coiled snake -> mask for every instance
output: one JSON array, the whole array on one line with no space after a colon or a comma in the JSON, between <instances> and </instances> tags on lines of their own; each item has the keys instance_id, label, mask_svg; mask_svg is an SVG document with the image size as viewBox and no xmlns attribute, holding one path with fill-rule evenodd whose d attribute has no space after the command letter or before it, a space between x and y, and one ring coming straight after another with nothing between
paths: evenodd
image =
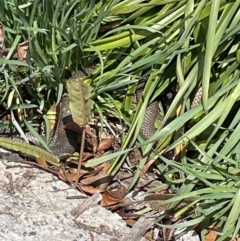
<instances>
[{"instance_id":1,"label":"coiled snake","mask_svg":"<svg viewBox=\"0 0 240 241\"><path fill-rule=\"evenodd\" d=\"M73 153L76 148L78 144L78 133L72 130L64 129L65 124L72 121L72 117L71 112L69 105L68 94L64 94L62 98L62 102L60 107L57 125L56 123L55 128L51 133L50 148L52 152L58 156L63 156L67 153ZM150 138L156 131L155 127L155 123L156 119L162 119L159 113L158 101L154 101L147 107L142 126L140 132L144 139ZM86 76L91 74L93 70L92 66L91 68L87 68L83 71L79 71L74 74L70 79L82 78ZM192 103L192 107L196 106L199 102L201 98L202 93L202 89L200 88L197 93ZM30 135L30 140L33 144L39 145L38 141L34 137ZM136 98L139 99L141 96L141 92Z\"/></svg>"}]
</instances>

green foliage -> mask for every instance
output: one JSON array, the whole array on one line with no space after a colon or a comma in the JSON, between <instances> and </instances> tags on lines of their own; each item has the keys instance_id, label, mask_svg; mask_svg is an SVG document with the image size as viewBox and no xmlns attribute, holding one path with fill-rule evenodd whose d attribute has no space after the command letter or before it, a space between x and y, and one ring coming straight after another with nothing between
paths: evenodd
<instances>
[{"instance_id":1,"label":"green foliage","mask_svg":"<svg viewBox=\"0 0 240 241\"><path fill-rule=\"evenodd\" d=\"M0 58L1 82L0 97L12 111L21 105L21 108L30 108L23 100L23 88L36 102L31 107L46 111L54 101L58 103L65 88L66 72L73 72L83 67L99 64L92 76L84 80L92 86L93 91L91 97L95 102L95 108L101 113L107 112L124 120L130 127L129 134L123 137L121 151L89 162L88 167L115 158L109 170L112 174L116 173L126 159L128 153L136 144L142 148L143 158L140 162L134 179L129 188L134 186L149 156L155 159L155 164L172 190L177 192L177 197L164 202L169 204L168 210L174 207L185 197L197 197L197 202L192 203L193 210L187 212L186 222L178 226L191 226L201 222L207 227L211 224L223 227L223 237L234 234L232 238L237 237L239 226L237 204L239 200L239 132L240 124L239 99L240 93L239 66L240 18L239 9L240 1L208 0L159 1L127 0L90 1L74 0L70 1L56 0L15 1L11 0L0 2L0 16L6 32L6 46L12 48L5 60ZM171 83L178 83L180 87L178 92L154 136L145 141L138 135L147 104L156 99L167 87ZM10 56L19 43L28 40L30 44L26 62L11 60ZM142 99L133 110L132 101L138 82L144 79L146 83ZM179 162L169 160L163 155L179 146L184 148ZM199 86L203 87L202 103L193 109L189 106ZM160 140L161 153L156 153L155 144ZM179 116L168 122L169 118L179 109ZM161 142L162 139L169 140L169 136L175 136L171 143ZM170 166L168 170L160 163L160 159ZM179 172L183 174L181 179L173 179ZM16 98L20 99L20 104L16 103ZM36 78L31 83L30 78ZM202 235L207 231L203 229ZM125 97L121 100L123 93Z\"/></svg>"},{"instance_id":2,"label":"green foliage","mask_svg":"<svg viewBox=\"0 0 240 241\"><path fill-rule=\"evenodd\" d=\"M52 165L55 166L60 166L61 164L59 158L55 155L54 155L43 149L37 146L31 145L20 140L8 138L0 137L1 148L2 147L3 147L9 150L12 150L20 152L28 156L32 156L36 158L40 158L45 161L46 161Z\"/></svg>"}]
</instances>

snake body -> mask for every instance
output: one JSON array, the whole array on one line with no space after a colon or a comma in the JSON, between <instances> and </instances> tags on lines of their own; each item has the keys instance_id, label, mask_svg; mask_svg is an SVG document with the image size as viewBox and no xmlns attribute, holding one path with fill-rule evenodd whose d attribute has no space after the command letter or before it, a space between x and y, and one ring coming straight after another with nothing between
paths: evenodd
<instances>
[{"instance_id":1,"label":"snake body","mask_svg":"<svg viewBox=\"0 0 240 241\"><path fill-rule=\"evenodd\" d=\"M68 94L63 94L60 107L59 110L58 119L57 123L54 128L50 135L51 137L50 144L50 148L52 152L56 155L60 157L60 159L65 159L65 156L75 151L78 144L78 133L72 130L70 130L66 128L65 127L67 123L73 123L73 120L69 104L69 98ZM91 73L93 69L89 68L84 71L77 71L69 80L73 79L82 78Z\"/></svg>"},{"instance_id":2,"label":"snake body","mask_svg":"<svg viewBox=\"0 0 240 241\"><path fill-rule=\"evenodd\" d=\"M68 95L64 94L62 97L62 99L58 114L58 120L56 125L54 129L50 132L49 149L61 159L64 159L75 151L78 143L78 133L71 130L65 129L65 124L71 122L72 122L72 116L69 105L69 100ZM18 140L19 141L25 141L19 135L15 127L10 127L12 128L7 128L0 130L0 136ZM29 143L43 148L42 144L39 141L32 133L28 132L25 133L27 139L28 139ZM45 135L41 137L45 140ZM14 146L12 149L14 150ZM22 153L24 157L24 153Z\"/></svg>"},{"instance_id":3,"label":"snake body","mask_svg":"<svg viewBox=\"0 0 240 241\"><path fill-rule=\"evenodd\" d=\"M78 133L74 131L70 130L64 128L66 124L73 121L71 111L69 105L69 98L66 94L62 96L62 100L58 117L58 121L50 135L51 137L50 144L50 148L53 153L63 159L66 154L68 154L73 153L75 150L77 146L78 142Z\"/></svg>"},{"instance_id":4,"label":"snake body","mask_svg":"<svg viewBox=\"0 0 240 241\"><path fill-rule=\"evenodd\" d=\"M78 133L71 130L65 129L65 125L70 122L73 122L72 117L71 111L69 105L69 99L68 94L63 94L62 99L59 111L57 124L56 124L54 129L51 133L50 142L50 148L52 152L61 158L62 157L64 158L65 155L74 152L78 144ZM163 117L159 113L158 101L154 101L148 105L145 115L143 119L143 123L141 127L140 133L144 139L148 139L156 132L155 123L156 119L161 120ZM93 69L92 67L84 69L84 71L77 71L70 79L82 78L92 73ZM192 107L196 106L200 101L202 89L200 88L195 96L191 106ZM36 138L30 135L29 139L36 145L40 145ZM140 93L136 97L137 101L141 98L143 86L141 86L141 90L136 93Z\"/></svg>"},{"instance_id":5,"label":"snake body","mask_svg":"<svg viewBox=\"0 0 240 241\"><path fill-rule=\"evenodd\" d=\"M78 134L73 131L64 129L64 125L69 122L73 121L72 118L71 111L69 105L69 100L67 95L63 95L61 109L60 107L59 117L55 132L51 135L52 137L52 143L56 143L51 148L52 152L59 156L64 155L64 153L72 153L76 148L78 141ZM156 132L155 123L156 120L161 120L164 118L159 113L158 101L154 101L147 106L146 112L144 116L143 121L141 128L140 133L144 139L149 139ZM94 68L90 67L91 68L85 68L84 71L77 71L70 79L82 78L86 76L91 74ZM191 106L192 108L199 104L202 94L202 89L200 88L197 92L192 102ZM142 95L143 85L141 85L136 95L136 99L139 100Z\"/></svg>"},{"instance_id":6,"label":"snake body","mask_svg":"<svg viewBox=\"0 0 240 241\"><path fill-rule=\"evenodd\" d=\"M153 136L156 131L155 123L158 119L158 121L162 121L163 120L163 116L161 116L159 112L159 108L158 101L153 101L155 102L150 103L147 108L146 111L140 131L140 133L145 140L146 140ZM195 95L193 100L191 104L191 108L193 108L198 105L201 99L202 95L202 87L200 87Z\"/></svg>"}]
</instances>

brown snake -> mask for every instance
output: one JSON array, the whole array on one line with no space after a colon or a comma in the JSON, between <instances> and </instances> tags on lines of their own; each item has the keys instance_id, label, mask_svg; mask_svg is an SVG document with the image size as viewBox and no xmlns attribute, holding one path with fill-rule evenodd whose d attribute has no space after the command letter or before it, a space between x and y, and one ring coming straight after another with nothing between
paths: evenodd
<instances>
[{"instance_id":1,"label":"brown snake","mask_svg":"<svg viewBox=\"0 0 240 241\"><path fill-rule=\"evenodd\" d=\"M155 124L156 120L160 120L159 121L163 120L163 116L161 116L159 112L159 108L158 101L153 101L155 102L150 103L147 108L140 131L140 133L144 139L148 139L152 136L153 136L156 131ZM195 95L193 100L191 104L191 108L192 108L198 105L201 99L202 93L202 87L200 87Z\"/></svg>"},{"instance_id":2,"label":"brown snake","mask_svg":"<svg viewBox=\"0 0 240 241\"><path fill-rule=\"evenodd\" d=\"M58 121L56 125L55 124L55 129L51 132L50 147L51 151L58 156L64 158L65 155L74 152L78 144L78 135L75 131L69 130L64 128L65 124L73 121L72 118L71 111L69 105L69 99L67 94L62 95L62 101L59 112L58 117ZM159 114L158 100L148 104L141 128L140 133L144 139L150 138L156 131L155 124L155 120L164 118ZM94 68L87 68L83 71L79 71L74 74L70 79L82 78L86 76L91 74ZM201 98L202 93L202 89L200 88L195 96L191 106L193 107L197 105ZM27 137L29 137L29 141L34 144L39 146L39 142L31 134ZM137 99L141 98L141 91L140 94Z\"/></svg>"}]
</instances>

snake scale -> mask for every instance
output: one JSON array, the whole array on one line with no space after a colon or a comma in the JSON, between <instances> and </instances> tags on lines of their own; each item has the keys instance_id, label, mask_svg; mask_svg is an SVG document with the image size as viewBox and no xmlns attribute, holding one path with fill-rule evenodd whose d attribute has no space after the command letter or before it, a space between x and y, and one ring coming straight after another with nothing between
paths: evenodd
<instances>
[{"instance_id":1,"label":"snake scale","mask_svg":"<svg viewBox=\"0 0 240 241\"><path fill-rule=\"evenodd\" d=\"M61 158L70 153L74 152L78 144L78 135L75 131L69 130L64 128L65 124L73 121L72 118L71 111L69 105L69 101L68 94L64 94L62 97L62 101L59 110L57 123L52 131L50 135L51 136L50 143L50 148L53 153ZM164 118L159 114L158 100L148 104L141 128L140 133L144 139L148 139L154 134L156 130L155 125L155 120ZM69 80L78 78L82 78L92 73L93 69L94 68L90 67L83 70L85 71L77 71ZM201 98L202 93L202 89L200 88L195 96L191 106L192 107L196 106L199 102ZM29 141L34 144L39 146L39 144L35 137L34 138L30 133L29 137ZM138 91L140 92L136 96L137 102L141 97L143 91Z\"/></svg>"},{"instance_id":2,"label":"snake scale","mask_svg":"<svg viewBox=\"0 0 240 241\"><path fill-rule=\"evenodd\" d=\"M155 125L155 121L157 120L161 121L163 120L163 116L161 116L159 112L159 108L158 101L153 101L155 102L150 103L147 108L140 131L140 133L144 139L148 139L152 136L153 136L156 131ZM201 99L202 95L202 87L200 87L195 95L193 100L191 103L191 108L192 108L198 105ZM138 100L140 99L141 95L139 95Z\"/></svg>"}]
</instances>

